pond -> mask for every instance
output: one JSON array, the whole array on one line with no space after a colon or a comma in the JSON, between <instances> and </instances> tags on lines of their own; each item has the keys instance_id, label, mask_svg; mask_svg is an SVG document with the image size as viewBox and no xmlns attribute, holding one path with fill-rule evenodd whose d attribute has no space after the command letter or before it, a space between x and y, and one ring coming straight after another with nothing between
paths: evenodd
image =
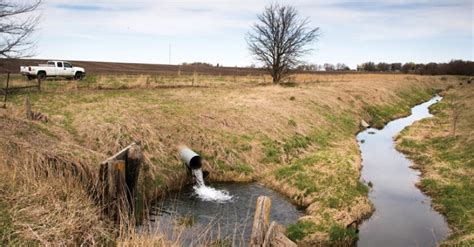
<instances>
[{"instance_id":1,"label":"pond","mask_svg":"<svg viewBox=\"0 0 474 247\"><path fill-rule=\"evenodd\" d=\"M299 210L280 194L255 183L216 183L203 187L198 185L192 187L186 187L181 191L170 194L155 206L152 227L160 229L171 240L178 240L185 246L216 243L235 246L247 246L249 242L256 202L257 197L263 195L271 197L272 201L270 220L286 226L297 221L299 217L303 216L303 212Z\"/></svg>"},{"instance_id":2,"label":"pond","mask_svg":"<svg viewBox=\"0 0 474 247\"><path fill-rule=\"evenodd\" d=\"M375 207L375 213L360 225L358 246L436 246L449 235L450 231L444 217L431 208L431 198L422 193L416 186L420 173L410 167L412 162L395 149L394 136L417 120L433 116L429 112L429 107L442 99L439 95L428 101L412 108L410 116L389 122L382 130L370 128L360 132L357 136L362 156L362 179L373 186L369 193L369 197Z\"/></svg>"}]
</instances>

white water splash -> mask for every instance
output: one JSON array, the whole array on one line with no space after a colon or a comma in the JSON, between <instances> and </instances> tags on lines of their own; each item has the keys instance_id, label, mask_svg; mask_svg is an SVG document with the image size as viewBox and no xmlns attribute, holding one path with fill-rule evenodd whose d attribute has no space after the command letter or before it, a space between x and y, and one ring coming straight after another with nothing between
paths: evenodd
<instances>
[{"instance_id":1,"label":"white water splash","mask_svg":"<svg viewBox=\"0 0 474 247\"><path fill-rule=\"evenodd\" d=\"M203 179L203 174L201 169L195 169L191 171L196 179L196 185L192 188L194 188L194 194L199 198L204 201L212 201L220 203L224 203L230 201L232 198L228 191L222 190L218 190L214 188L206 186Z\"/></svg>"}]
</instances>

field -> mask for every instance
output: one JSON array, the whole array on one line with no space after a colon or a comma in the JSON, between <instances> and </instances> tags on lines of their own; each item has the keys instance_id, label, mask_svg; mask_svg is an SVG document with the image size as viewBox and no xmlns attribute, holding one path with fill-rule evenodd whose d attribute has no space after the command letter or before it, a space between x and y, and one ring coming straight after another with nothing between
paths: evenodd
<instances>
[{"instance_id":1,"label":"field","mask_svg":"<svg viewBox=\"0 0 474 247\"><path fill-rule=\"evenodd\" d=\"M123 63L104 62L82 61L70 61L75 66L79 66L85 68L86 72L90 74L114 74L133 75L146 74L175 75L179 73L183 75L189 75L196 73L207 75L258 75L262 74L262 71L257 69L232 67L216 67L204 65L175 65L153 64ZM4 73L9 72L14 73L18 73L21 66L35 66L39 64L45 64L48 60L30 59L0 59L0 72Z\"/></svg>"},{"instance_id":2,"label":"field","mask_svg":"<svg viewBox=\"0 0 474 247\"><path fill-rule=\"evenodd\" d=\"M0 212L2 241L35 242L91 243L145 241L146 236L136 236L130 240L126 231L114 230L108 221L99 216L98 209L77 180L59 175L43 174L38 171L55 164L75 165L92 174L97 173L99 162L135 140L139 140L144 150L145 162L140 179L140 200L147 202L171 190L181 188L187 173L178 158L177 146L185 144L205 157L204 169L210 172L209 181L229 181L236 182L257 181L285 195L295 204L304 208L306 215L288 228L288 236L302 245L350 242L356 235L353 225L369 215L373 209L367 198L369 188L360 180L360 156L355 138L361 118L378 127L393 118L408 114L410 107L431 97L434 93L459 84L465 78L404 75L398 74L301 74L291 77L288 82L281 85L270 85L270 78L260 75L201 75L193 73L180 75L93 75L82 81L49 80L43 83L42 91L11 96L6 109L0 110L0 151L1 161L0 172L5 179L0 182ZM33 109L48 116L48 122L25 120L23 103L27 96ZM155 235L152 240L162 244L166 240ZM22 78L14 78L13 85L25 83Z\"/></svg>"}]
</instances>

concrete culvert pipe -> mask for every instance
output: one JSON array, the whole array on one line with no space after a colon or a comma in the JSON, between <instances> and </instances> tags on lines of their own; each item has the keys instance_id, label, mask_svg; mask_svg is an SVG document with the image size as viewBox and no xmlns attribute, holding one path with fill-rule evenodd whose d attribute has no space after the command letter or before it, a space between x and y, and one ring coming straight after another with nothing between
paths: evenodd
<instances>
[{"instance_id":1,"label":"concrete culvert pipe","mask_svg":"<svg viewBox=\"0 0 474 247\"><path fill-rule=\"evenodd\" d=\"M200 156L196 153L187 147L183 146L184 147L180 147L180 155L181 159L186 166L190 169L197 169L201 168L202 164L202 161Z\"/></svg>"}]
</instances>

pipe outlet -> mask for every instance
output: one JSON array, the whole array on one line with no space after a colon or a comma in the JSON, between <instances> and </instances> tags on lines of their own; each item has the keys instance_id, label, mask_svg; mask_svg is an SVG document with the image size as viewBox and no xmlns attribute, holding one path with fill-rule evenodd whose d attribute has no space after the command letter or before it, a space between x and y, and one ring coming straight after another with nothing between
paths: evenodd
<instances>
[{"instance_id":1,"label":"pipe outlet","mask_svg":"<svg viewBox=\"0 0 474 247\"><path fill-rule=\"evenodd\" d=\"M202 160L200 156L196 153L187 147L181 147L180 150L180 155L181 159L183 162L188 168L188 169L192 169L192 170L201 168L202 164Z\"/></svg>"}]
</instances>

